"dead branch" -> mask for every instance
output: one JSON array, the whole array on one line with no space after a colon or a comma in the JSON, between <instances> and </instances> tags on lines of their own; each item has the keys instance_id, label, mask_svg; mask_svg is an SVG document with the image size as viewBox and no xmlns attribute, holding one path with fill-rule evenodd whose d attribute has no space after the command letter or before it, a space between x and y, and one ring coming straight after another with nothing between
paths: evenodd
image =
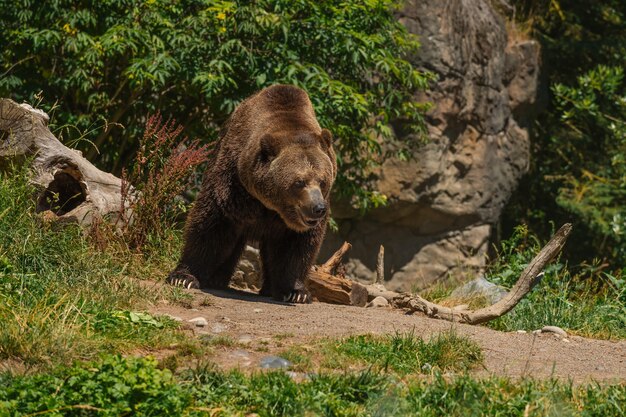
<instances>
[{"instance_id":1,"label":"dead branch","mask_svg":"<svg viewBox=\"0 0 626 417\"><path fill-rule=\"evenodd\" d=\"M380 245L377 261L377 268L376 283L379 283L384 284L384 246Z\"/></svg>"},{"instance_id":2,"label":"dead branch","mask_svg":"<svg viewBox=\"0 0 626 417\"><path fill-rule=\"evenodd\" d=\"M350 250L352 246L349 242L344 242L340 248L323 264L317 267L318 271L324 273L328 274L332 274L341 263L342 259L346 252Z\"/></svg>"},{"instance_id":3,"label":"dead branch","mask_svg":"<svg viewBox=\"0 0 626 417\"><path fill-rule=\"evenodd\" d=\"M572 229L572 225L568 223L562 226L551 239L533 259L522 273L514 286L504 298L493 305L476 310L457 309L438 305L428 301L417 295L402 294L384 290L379 286L367 286L370 297L383 296L395 307L406 309L409 313L418 312L423 313L429 317L462 323L473 324L480 324L502 316L515 307L541 279L542 272L546 265L554 259L563 247Z\"/></svg>"},{"instance_id":4,"label":"dead branch","mask_svg":"<svg viewBox=\"0 0 626 417\"><path fill-rule=\"evenodd\" d=\"M461 323L478 324L492 320L505 314L515 307L531 290L540 281L544 267L554 259L563 247L572 229L572 224L564 224L552 238L533 259L522 273L516 283L504 298L491 306L475 310L469 310L457 307L445 307L429 301L417 295L396 292L387 290L381 282L365 286L338 276L332 275L332 271L339 265L342 257L351 246L346 243L324 264L318 267L314 267L306 282L314 298L322 302L361 306L378 296L385 297L393 307L407 310L409 313L420 312L429 317ZM384 257L384 250L381 246L377 271L382 268L381 257Z\"/></svg>"}]
</instances>

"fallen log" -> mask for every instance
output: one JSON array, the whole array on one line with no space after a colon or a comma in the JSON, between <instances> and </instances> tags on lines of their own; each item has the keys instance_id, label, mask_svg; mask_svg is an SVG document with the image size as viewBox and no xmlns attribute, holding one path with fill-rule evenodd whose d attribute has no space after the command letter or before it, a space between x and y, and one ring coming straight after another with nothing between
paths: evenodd
<instances>
[{"instance_id":1,"label":"fallen log","mask_svg":"<svg viewBox=\"0 0 626 417\"><path fill-rule=\"evenodd\" d=\"M12 164L20 165L28 161L32 170L31 181L37 189L36 210L44 215L48 220L77 222L83 225L90 225L95 218L116 217L121 211L121 191L122 183L120 179L111 174L100 170L83 157L80 151L68 148L61 143L48 128L49 115L26 104L19 104L9 99L0 99L0 169L4 169Z\"/></svg>"},{"instance_id":2,"label":"fallen log","mask_svg":"<svg viewBox=\"0 0 626 417\"><path fill-rule=\"evenodd\" d=\"M572 225L568 223L562 226L527 266L514 286L503 299L490 306L476 310L469 310L465 308L445 307L429 301L417 295L397 292L387 290L381 282L365 286L369 301L379 296L388 300L393 307L405 310L410 314L418 312L424 314L429 317L461 323L472 324L480 324L502 316L515 307L532 289L540 280L543 275L543 268L556 257L563 247L572 229ZM325 294L334 290L334 284L330 284L329 281L320 281L317 287L312 287L311 291L314 299L319 292ZM347 250L345 245L330 258L336 265ZM363 286L350 280L351 286ZM347 301L342 304L352 304ZM383 262L379 259L379 265ZM349 292L348 288L343 290Z\"/></svg>"},{"instance_id":3,"label":"fallen log","mask_svg":"<svg viewBox=\"0 0 626 417\"><path fill-rule=\"evenodd\" d=\"M343 255L352 247L349 243L345 242L342 246L326 263L313 267L310 272L305 281L306 286L315 301L335 304L352 305L362 307L366 305L368 301L368 292L366 287L357 282L346 279L341 273L337 273L337 268L340 266Z\"/></svg>"}]
</instances>

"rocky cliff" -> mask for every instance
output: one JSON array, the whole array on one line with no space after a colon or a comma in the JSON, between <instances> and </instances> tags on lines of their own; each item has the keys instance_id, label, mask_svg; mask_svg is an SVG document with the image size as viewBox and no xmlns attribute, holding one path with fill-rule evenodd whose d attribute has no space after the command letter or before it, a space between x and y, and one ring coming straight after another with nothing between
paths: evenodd
<instances>
[{"instance_id":1,"label":"rocky cliff","mask_svg":"<svg viewBox=\"0 0 626 417\"><path fill-rule=\"evenodd\" d=\"M419 36L422 47L413 61L418 67L434 72L439 78L427 93L417 95L416 100L433 102L427 117L430 142L416 151L413 159L407 162L395 159L386 160L377 174L377 188L389 197L390 204L361 217L350 211L333 210L340 228L338 233L329 233L321 258L325 257L345 240L354 244L347 265L348 273L358 279L371 280L375 270L376 255L380 244L386 247L385 270L389 288L395 290L422 289L442 280L460 279L483 268L493 226L521 176L528 170L529 156L528 124L535 101L539 68L539 45L531 40L512 39L507 33L505 21L487 0L410 0L397 16L410 32Z\"/></svg>"}]
</instances>

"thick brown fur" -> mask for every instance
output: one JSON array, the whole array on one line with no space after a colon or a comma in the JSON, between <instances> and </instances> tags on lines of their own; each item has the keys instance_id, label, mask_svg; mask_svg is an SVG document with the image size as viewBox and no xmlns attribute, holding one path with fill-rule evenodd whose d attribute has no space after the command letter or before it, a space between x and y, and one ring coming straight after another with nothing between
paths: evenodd
<instances>
[{"instance_id":1,"label":"thick brown fur","mask_svg":"<svg viewBox=\"0 0 626 417\"><path fill-rule=\"evenodd\" d=\"M276 85L261 91L247 99L238 106L223 129L212 166L206 172L201 192L186 222L184 248L180 262L168 278L168 282L186 287L223 288L227 286L246 243L253 241L259 244L263 268L264 283L262 293L283 301L310 302L310 297L304 286L304 279L316 257L325 234L329 215L328 210L330 190L336 175L337 167L330 131L320 128L306 92L294 86Z\"/></svg>"}]
</instances>

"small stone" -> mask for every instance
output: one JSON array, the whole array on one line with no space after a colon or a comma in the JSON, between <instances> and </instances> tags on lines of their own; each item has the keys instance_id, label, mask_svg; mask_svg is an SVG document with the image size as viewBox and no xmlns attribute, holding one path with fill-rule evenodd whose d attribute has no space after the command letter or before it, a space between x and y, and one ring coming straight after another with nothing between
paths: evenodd
<instances>
[{"instance_id":1,"label":"small stone","mask_svg":"<svg viewBox=\"0 0 626 417\"><path fill-rule=\"evenodd\" d=\"M227 330L227 326L223 324L219 323L215 323L211 328L211 332L217 334L221 333Z\"/></svg>"},{"instance_id":2,"label":"small stone","mask_svg":"<svg viewBox=\"0 0 626 417\"><path fill-rule=\"evenodd\" d=\"M168 314L165 314L165 316L173 320L178 322L182 322L184 320L180 317Z\"/></svg>"},{"instance_id":3,"label":"small stone","mask_svg":"<svg viewBox=\"0 0 626 417\"><path fill-rule=\"evenodd\" d=\"M539 330L535 330L531 333L536 335L541 333L543 331Z\"/></svg>"},{"instance_id":4,"label":"small stone","mask_svg":"<svg viewBox=\"0 0 626 417\"><path fill-rule=\"evenodd\" d=\"M248 345L246 344L250 344L252 342L253 338L251 335L245 334L243 335L241 335L238 339L238 343Z\"/></svg>"},{"instance_id":5,"label":"small stone","mask_svg":"<svg viewBox=\"0 0 626 417\"><path fill-rule=\"evenodd\" d=\"M516 333L521 334L525 334L528 332L524 330L517 330Z\"/></svg>"},{"instance_id":6,"label":"small stone","mask_svg":"<svg viewBox=\"0 0 626 417\"><path fill-rule=\"evenodd\" d=\"M204 327L208 326L208 324L207 320L203 317L198 317L188 320L189 322L193 324L197 327Z\"/></svg>"},{"instance_id":7,"label":"small stone","mask_svg":"<svg viewBox=\"0 0 626 417\"><path fill-rule=\"evenodd\" d=\"M296 382L301 382L306 381L311 379L311 377L309 374L305 373L291 371L287 371L286 373L290 378Z\"/></svg>"},{"instance_id":8,"label":"small stone","mask_svg":"<svg viewBox=\"0 0 626 417\"><path fill-rule=\"evenodd\" d=\"M265 357L261 359L260 363L260 367L264 369L284 369L288 368L292 365L291 362L281 357L277 356L270 355Z\"/></svg>"},{"instance_id":9,"label":"small stone","mask_svg":"<svg viewBox=\"0 0 626 417\"><path fill-rule=\"evenodd\" d=\"M432 369L432 365L429 363L424 363L421 368L422 371L425 372L430 372Z\"/></svg>"},{"instance_id":10,"label":"small stone","mask_svg":"<svg viewBox=\"0 0 626 417\"><path fill-rule=\"evenodd\" d=\"M251 365L252 364L252 360L250 358L249 352L247 351L238 349L230 353L230 357L231 357L236 360L236 361L240 366L247 367Z\"/></svg>"},{"instance_id":11,"label":"small stone","mask_svg":"<svg viewBox=\"0 0 626 417\"><path fill-rule=\"evenodd\" d=\"M255 308L253 311L253 312L258 313L262 312L263 310L259 308Z\"/></svg>"},{"instance_id":12,"label":"small stone","mask_svg":"<svg viewBox=\"0 0 626 417\"><path fill-rule=\"evenodd\" d=\"M563 338L562 341L568 343L570 343L570 340L566 338Z\"/></svg>"},{"instance_id":13,"label":"small stone","mask_svg":"<svg viewBox=\"0 0 626 417\"><path fill-rule=\"evenodd\" d=\"M568 336L567 332L562 329L562 328L555 326L544 326L541 330L542 333L553 333L565 338L566 337Z\"/></svg>"},{"instance_id":14,"label":"small stone","mask_svg":"<svg viewBox=\"0 0 626 417\"><path fill-rule=\"evenodd\" d=\"M365 306L369 308L374 307L385 307L389 305L389 302L385 298L381 296L377 296L370 302Z\"/></svg>"},{"instance_id":15,"label":"small stone","mask_svg":"<svg viewBox=\"0 0 626 417\"><path fill-rule=\"evenodd\" d=\"M462 299L479 297L483 297L493 304L501 300L507 293L506 289L490 282L486 278L482 276L468 282L452 291L451 298Z\"/></svg>"}]
</instances>

